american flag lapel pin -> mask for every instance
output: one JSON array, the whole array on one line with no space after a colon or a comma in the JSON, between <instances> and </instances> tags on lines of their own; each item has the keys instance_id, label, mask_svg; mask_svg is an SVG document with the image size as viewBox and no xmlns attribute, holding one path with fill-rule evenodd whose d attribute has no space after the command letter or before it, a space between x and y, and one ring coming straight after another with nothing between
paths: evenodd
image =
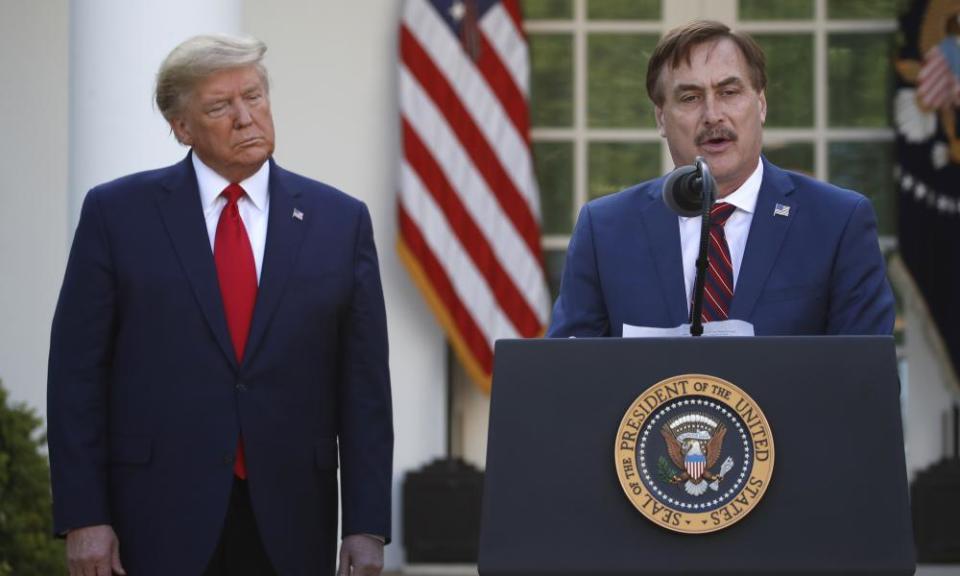
<instances>
[{"instance_id":1,"label":"american flag lapel pin","mask_svg":"<svg viewBox=\"0 0 960 576\"><path fill-rule=\"evenodd\" d=\"M777 203L773 212L774 216L780 216L787 217L789 216L791 207L783 204Z\"/></svg>"},{"instance_id":2,"label":"american flag lapel pin","mask_svg":"<svg viewBox=\"0 0 960 576\"><path fill-rule=\"evenodd\" d=\"M295 219L299 221L303 221L304 215L302 211L296 208L293 209L292 217Z\"/></svg>"}]
</instances>

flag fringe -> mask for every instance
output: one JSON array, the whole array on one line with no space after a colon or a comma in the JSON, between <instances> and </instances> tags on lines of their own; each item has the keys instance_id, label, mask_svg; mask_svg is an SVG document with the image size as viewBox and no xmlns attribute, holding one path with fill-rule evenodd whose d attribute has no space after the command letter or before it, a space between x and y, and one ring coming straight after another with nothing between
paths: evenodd
<instances>
[{"instance_id":1,"label":"flag fringe","mask_svg":"<svg viewBox=\"0 0 960 576\"><path fill-rule=\"evenodd\" d=\"M491 377L487 375L479 363L470 352L465 340L439 296L435 292L425 272L417 259L407 246L402 236L398 235L396 249L401 261L407 269L414 283L420 291L451 343L458 358L465 368L467 373L476 386L485 393L489 395L491 388Z\"/></svg>"}]
</instances>

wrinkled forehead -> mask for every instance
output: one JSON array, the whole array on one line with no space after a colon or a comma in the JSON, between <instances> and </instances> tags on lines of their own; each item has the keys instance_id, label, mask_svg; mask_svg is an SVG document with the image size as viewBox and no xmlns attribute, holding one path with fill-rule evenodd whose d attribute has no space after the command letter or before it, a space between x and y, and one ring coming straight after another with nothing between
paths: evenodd
<instances>
[{"instance_id":1,"label":"wrinkled forehead","mask_svg":"<svg viewBox=\"0 0 960 576\"><path fill-rule=\"evenodd\" d=\"M750 85L749 69L746 60L739 47L730 39L722 38L693 46L686 59L681 58L676 67L671 67L672 62L668 62L661 71L660 80L662 87L670 90L680 85L690 85L704 87L715 87L734 79L738 79L745 85Z\"/></svg>"},{"instance_id":2,"label":"wrinkled forehead","mask_svg":"<svg viewBox=\"0 0 960 576\"><path fill-rule=\"evenodd\" d=\"M260 71L255 65L241 67L221 69L210 73L196 81L192 89L193 94L202 98L216 96L224 94L246 92L251 90L266 89L266 84Z\"/></svg>"}]
</instances>

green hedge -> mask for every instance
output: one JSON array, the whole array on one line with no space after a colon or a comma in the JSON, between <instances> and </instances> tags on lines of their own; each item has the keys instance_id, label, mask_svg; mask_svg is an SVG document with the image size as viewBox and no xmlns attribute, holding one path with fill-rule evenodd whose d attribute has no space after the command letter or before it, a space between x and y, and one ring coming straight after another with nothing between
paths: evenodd
<instances>
[{"instance_id":1,"label":"green hedge","mask_svg":"<svg viewBox=\"0 0 960 576\"><path fill-rule=\"evenodd\" d=\"M24 405L8 405L8 395L0 382L0 576L49 576L67 573L63 542L52 537L51 498L47 457L41 450L47 441L41 429L42 421L33 410Z\"/></svg>"}]
</instances>

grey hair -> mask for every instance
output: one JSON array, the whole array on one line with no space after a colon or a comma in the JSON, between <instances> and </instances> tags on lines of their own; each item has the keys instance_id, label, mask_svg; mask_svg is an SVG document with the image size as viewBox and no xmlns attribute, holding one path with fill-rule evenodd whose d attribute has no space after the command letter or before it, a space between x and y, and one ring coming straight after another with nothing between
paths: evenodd
<instances>
[{"instance_id":1,"label":"grey hair","mask_svg":"<svg viewBox=\"0 0 960 576\"><path fill-rule=\"evenodd\" d=\"M170 121L181 112L186 100L198 82L214 73L224 70L249 66L255 66L264 84L265 89L269 92L269 81L266 68L261 62L268 47L261 41L252 37L220 35L199 35L186 40L173 49L161 65L156 77L155 100L157 106L164 118Z\"/></svg>"}]
</instances>

